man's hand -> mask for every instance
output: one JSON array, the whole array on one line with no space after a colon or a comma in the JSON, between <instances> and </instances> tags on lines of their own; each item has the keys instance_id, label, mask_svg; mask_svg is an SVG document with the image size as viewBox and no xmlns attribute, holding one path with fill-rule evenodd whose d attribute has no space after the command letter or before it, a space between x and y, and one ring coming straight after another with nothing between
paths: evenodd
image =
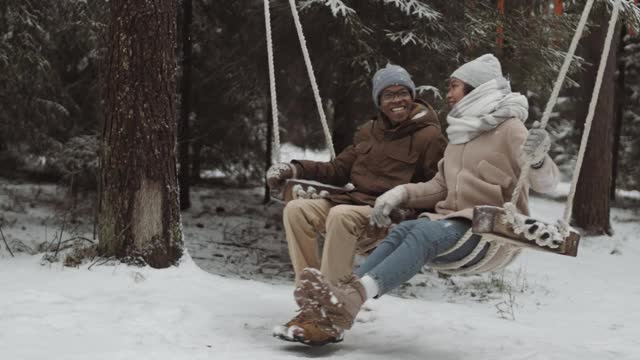
<instances>
[{"instance_id":1,"label":"man's hand","mask_svg":"<svg viewBox=\"0 0 640 360\"><path fill-rule=\"evenodd\" d=\"M269 187L272 191L274 190L281 189L287 179L295 178L295 172L293 167L294 165L283 163L272 165L267 172L266 176L266 180Z\"/></svg>"},{"instance_id":2,"label":"man's hand","mask_svg":"<svg viewBox=\"0 0 640 360\"><path fill-rule=\"evenodd\" d=\"M386 192L376 199L375 205L370 216L370 224L381 228L385 228L391 225L391 220L389 216L392 210L398 207L407 201L408 194L404 186L400 185Z\"/></svg>"}]
</instances>

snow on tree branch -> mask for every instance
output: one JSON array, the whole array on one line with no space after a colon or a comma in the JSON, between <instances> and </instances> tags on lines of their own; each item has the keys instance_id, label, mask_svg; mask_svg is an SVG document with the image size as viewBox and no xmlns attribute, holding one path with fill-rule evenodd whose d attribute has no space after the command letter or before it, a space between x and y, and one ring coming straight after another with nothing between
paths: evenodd
<instances>
[{"instance_id":1,"label":"snow on tree branch","mask_svg":"<svg viewBox=\"0 0 640 360\"><path fill-rule=\"evenodd\" d=\"M56 112L68 117L70 116L70 111L61 104L55 101L50 100L41 98L35 98L34 101L39 104L43 106L43 108L50 112Z\"/></svg>"},{"instance_id":2,"label":"snow on tree branch","mask_svg":"<svg viewBox=\"0 0 640 360\"><path fill-rule=\"evenodd\" d=\"M412 31L407 30L399 31L393 31L385 30L385 36L392 41L397 42L404 46L411 44L419 46L423 48L435 51L441 53L454 50L455 46L454 44L441 41L438 41L438 39L417 34Z\"/></svg>"},{"instance_id":3,"label":"snow on tree branch","mask_svg":"<svg viewBox=\"0 0 640 360\"><path fill-rule=\"evenodd\" d=\"M428 5L420 1L416 0L382 0L386 4L392 4L408 15L414 15L421 19L424 19L432 21L437 20L441 17L440 13L432 8Z\"/></svg>"},{"instance_id":4,"label":"snow on tree branch","mask_svg":"<svg viewBox=\"0 0 640 360\"><path fill-rule=\"evenodd\" d=\"M338 15L343 17L347 17L348 15L355 14L355 10L345 5L343 1L339 0L308 0L300 3L300 8L301 10L311 5L316 4L322 4L330 8L334 17L338 17Z\"/></svg>"},{"instance_id":5,"label":"snow on tree branch","mask_svg":"<svg viewBox=\"0 0 640 360\"><path fill-rule=\"evenodd\" d=\"M410 43L414 44L418 44L419 40L413 32L409 31L400 31L398 32L388 32L386 35L390 40L394 41L399 42L404 46Z\"/></svg>"},{"instance_id":6,"label":"snow on tree branch","mask_svg":"<svg viewBox=\"0 0 640 360\"><path fill-rule=\"evenodd\" d=\"M433 86L427 85L423 85L416 87L416 89L417 93L421 94L427 92L432 92L435 98L438 99L442 99L442 95L439 89Z\"/></svg>"},{"instance_id":7,"label":"snow on tree branch","mask_svg":"<svg viewBox=\"0 0 640 360\"><path fill-rule=\"evenodd\" d=\"M621 5L621 12L628 24L632 26L636 32L640 31L640 6L634 3L634 0L622 0ZM608 2L612 7L616 0L608 0Z\"/></svg>"}]
</instances>

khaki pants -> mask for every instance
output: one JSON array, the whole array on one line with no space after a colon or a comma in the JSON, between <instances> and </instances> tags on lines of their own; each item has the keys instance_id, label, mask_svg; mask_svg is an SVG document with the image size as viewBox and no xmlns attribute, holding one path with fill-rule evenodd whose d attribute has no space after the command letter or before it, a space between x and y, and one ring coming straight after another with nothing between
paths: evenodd
<instances>
[{"instance_id":1,"label":"khaki pants","mask_svg":"<svg viewBox=\"0 0 640 360\"><path fill-rule=\"evenodd\" d=\"M334 205L330 201L322 199L297 199L289 202L284 209L284 225L290 256L296 276L296 285L298 285L301 272L305 267L319 268L328 280L334 283L346 276L352 274L354 256L357 250L367 250L373 246L370 242L375 240L367 240L364 235L372 208L368 206L344 205ZM317 238L317 233L325 233L325 238L322 255L320 260Z\"/></svg>"}]
</instances>

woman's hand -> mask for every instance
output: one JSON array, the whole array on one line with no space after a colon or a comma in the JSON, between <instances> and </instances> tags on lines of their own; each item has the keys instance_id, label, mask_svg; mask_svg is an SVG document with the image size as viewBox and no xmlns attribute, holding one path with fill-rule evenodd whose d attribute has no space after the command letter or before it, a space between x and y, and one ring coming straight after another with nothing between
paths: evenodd
<instances>
[{"instance_id":1,"label":"woman's hand","mask_svg":"<svg viewBox=\"0 0 640 360\"><path fill-rule=\"evenodd\" d=\"M535 123L532 129L531 129L522 147L523 160L529 163L534 168L540 168L543 164L551 144L549 135L546 130L538 128L539 124Z\"/></svg>"},{"instance_id":2,"label":"woman's hand","mask_svg":"<svg viewBox=\"0 0 640 360\"><path fill-rule=\"evenodd\" d=\"M391 220L389 216L392 210L398 207L408 200L408 194L403 185L399 185L379 196L376 200L374 208L370 216L370 224L381 228L385 228L391 225Z\"/></svg>"}]
</instances>

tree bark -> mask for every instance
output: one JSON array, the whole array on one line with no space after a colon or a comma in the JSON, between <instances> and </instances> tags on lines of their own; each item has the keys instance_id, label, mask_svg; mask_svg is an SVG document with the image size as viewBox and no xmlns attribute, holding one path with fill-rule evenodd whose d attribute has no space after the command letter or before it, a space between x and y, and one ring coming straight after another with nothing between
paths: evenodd
<instances>
[{"instance_id":1,"label":"tree bark","mask_svg":"<svg viewBox=\"0 0 640 360\"><path fill-rule=\"evenodd\" d=\"M610 195L611 201L615 203L616 199L616 193L618 173L619 156L621 143L622 127L624 117L625 97L625 74L626 70L623 58L624 48L624 39L627 32L625 26L621 26L620 35L620 43L618 47L617 57L618 65L618 76L616 81L615 98L615 108L616 114L614 128L612 158L612 183Z\"/></svg>"},{"instance_id":2,"label":"tree bark","mask_svg":"<svg viewBox=\"0 0 640 360\"><path fill-rule=\"evenodd\" d=\"M193 149L191 171L191 179L192 183L198 183L201 179L201 163L202 163L201 159L202 149L204 146L201 136L193 141Z\"/></svg>"},{"instance_id":3,"label":"tree bark","mask_svg":"<svg viewBox=\"0 0 640 360\"><path fill-rule=\"evenodd\" d=\"M615 115L615 76L617 65L617 56L619 40L619 32L615 32L598 101L583 165L580 175L573 207L573 215L574 223L590 234L611 234L610 215L610 198L612 167L613 127ZM584 69L585 73L595 78L601 55L606 34L609 15L603 11L598 14L597 24L584 42L585 58L591 64ZM584 81L582 85L589 84L583 93L590 95L584 97L582 104L583 110L576 113L586 113L584 106L588 107L589 100L594 81ZM585 118L579 117L579 121ZM621 30L619 25L617 31Z\"/></svg>"},{"instance_id":4,"label":"tree bark","mask_svg":"<svg viewBox=\"0 0 640 360\"><path fill-rule=\"evenodd\" d=\"M99 250L102 256L113 256L125 260L142 259L152 267L161 268L176 264L183 252L183 244L178 203L178 191L175 147L176 149L176 2L169 0L151 0L143 1L111 0L108 50L105 79L105 119L101 159L101 198L99 222Z\"/></svg>"},{"instance_id":5,"label":"tree bark","mask_svg":"<svg viewBox=\"0 0 640 360\"><path fill-rule=\"evenodd\" d=\"M183 46L182 60L181 99L181 109L180 122L178 132L179 154L179 166L178 182L180 186L180 209L185 210L191 207L190 198L190 147L191 143L190 134L189 120L191 109L191 77L192 51L191 28L193 17L192 0L183 0L182 48Z\"/></svg>"},{"instance_id":6,"label":"tree bark","mask_svg":"<svg viewBox=\"0 0 640 360\"><path fill-rule=\"evenodd\" d=\"M497 0L497 10L502 16L502 18L499 22L496 32L496 50L498 57L503 54L504 41L505 37L504 34L505 30L504 26L505 16L505 0Z\"/></svg>"}]
</instances>

